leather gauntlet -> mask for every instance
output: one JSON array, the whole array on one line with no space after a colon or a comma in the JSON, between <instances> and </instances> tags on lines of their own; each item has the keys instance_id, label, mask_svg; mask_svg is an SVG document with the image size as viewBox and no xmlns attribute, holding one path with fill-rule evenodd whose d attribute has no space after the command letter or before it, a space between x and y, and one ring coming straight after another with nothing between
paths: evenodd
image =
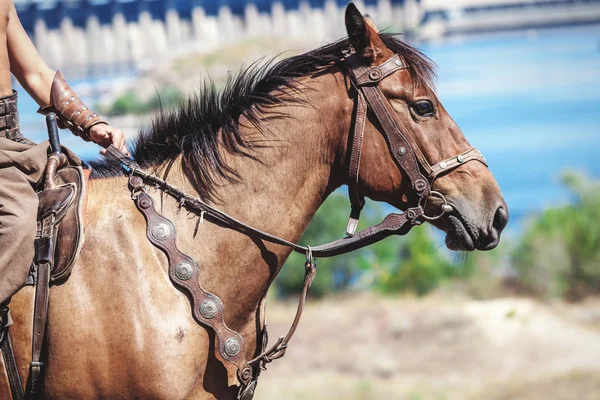
<instances>
[{"instance_id":1,"label":"leather gauntlet","mask_svg":"<svg viewBox=\"0 0 600 400\"><path fill-rule=\"evenodd\" d=\"M57 71L54 78L51 89L51 105L39 108L38 113L45 115L54 111L57 115L59 128L68 129L74 134L82 138L87 141L91 141L89 134L90 128L95 125L103 123L106 124L106 121L102 120L99 116L87 107L69 86L61 72Z\"/></svg>"}]
</instances>

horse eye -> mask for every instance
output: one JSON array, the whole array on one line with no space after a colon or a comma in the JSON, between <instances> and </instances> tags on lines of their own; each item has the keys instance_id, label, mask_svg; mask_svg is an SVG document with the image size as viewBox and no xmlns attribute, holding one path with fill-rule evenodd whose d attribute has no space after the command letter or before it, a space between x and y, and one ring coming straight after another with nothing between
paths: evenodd
<instances>
[{"instance_id":1,"label":"horse eye","mask_svg":"<svg viewBox=\"0 0 600 400\"><path fill-rule=\"evenodd\" d=\"M413 106L414 111L420 116L425 117L429 117L434 116L434 107L432 103L428 100L421 100L414 103Z\"/></svg>"}]
</instances>

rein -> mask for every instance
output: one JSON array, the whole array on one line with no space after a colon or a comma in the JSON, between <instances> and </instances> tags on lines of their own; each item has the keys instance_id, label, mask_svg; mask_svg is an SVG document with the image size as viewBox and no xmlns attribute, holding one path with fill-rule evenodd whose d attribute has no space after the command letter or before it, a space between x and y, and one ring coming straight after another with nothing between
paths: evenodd
<instances>
[{"instance_id":1,"label":"rein","mask_svg":"<svg viewBox=\"0 0 600 400\"><path fill-rule=\"evenodd\" d=\"M216 335L220 356L237 367L237 376L241 383L238 399L251 400L261 371L265 370L268 363L283 356L300 320L307 293L316 273L315 257L329 257L347 253L380 241L389 236L407 234L413 226L439 218L453 210L442 194L431 189L434 179L444 172L451 171L468 162L475 160L487 165L481 153L473 148L431 166L412 137L402 133L408 130L404 127L400 128L394 118L391 106L377 86L385 78L400 70L409 68L397 54L379 66L369 67L363 65L360 56L350 49L344 56L353 88L357 94L350 141L349 176L348 187L352 208L345 238L314 247L300 245L253 227L235 218L170 184L165 180L143 170L138 164L111 145L107 150L108 157L121 163L124 172L129 178L129 187L133 200L147 222L147 236L150 242L166 254L169 261L169 274L172 281L189 295L192 303L192 312L197 321L212 328ZM271 348L267 349L266 323L263 333L261 354L247 361L243 337L226 326L224 319L224 307L222 301L215 295L205 290L199 280L199 265L195 260L177 249L175 227L171 221L161 215L155 210L153 200L146 192L146 186L152 186L172 197L188 211L249 236L276 244L290 247L295 251L306 255L304 284L295 318L287 334L281 337ZM401 213L390 213L380 223L355 233L361 211L365 204L364 196L359 189L359 175L361 154L368 109L375 116L387 141L391 155L399 169L405 173L418 197L417 205ZM429 197L437 197L441 202L439 215L426 216L424 208Z\"/></svg>"}]
</instances>

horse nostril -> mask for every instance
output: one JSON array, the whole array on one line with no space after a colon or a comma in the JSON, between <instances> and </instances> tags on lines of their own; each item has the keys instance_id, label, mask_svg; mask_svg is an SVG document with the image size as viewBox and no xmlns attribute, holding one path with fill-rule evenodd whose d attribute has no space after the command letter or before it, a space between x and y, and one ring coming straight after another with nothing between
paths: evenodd
<instances>
[{"instance_id":1,"label":"horse nostril","mask_svg":"<svg viewBox=\"0 0 600 400\"><path fill-rule=\"evenodd\" d=\"M504 229L508 222L509 216L505 206L500 206L496 211L493 222L492 227L499 233Z\"/></svg>"}]
</instances>

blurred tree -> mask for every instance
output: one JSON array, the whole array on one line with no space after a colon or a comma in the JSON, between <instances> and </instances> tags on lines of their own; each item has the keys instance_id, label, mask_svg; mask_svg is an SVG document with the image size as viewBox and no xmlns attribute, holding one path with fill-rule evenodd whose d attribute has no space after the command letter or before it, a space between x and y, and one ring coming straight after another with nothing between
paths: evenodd
<instances>
[{"instance_id":1,"label":"blurred tree","mask_svg":"<svg viewBox=\"0 0 600 400\"><path fill-rule=\"evenodd\" d=\"M442 280L456 274L456 270L450 261L438 250L431 233L431 228L426 225L413 228L409 235L405 236L402 245L395 252L395 260L389 260L378 269L374 287L385 293L390 293L402 291L412 291L419 296L426 294L437 287Z\"/></svg>"},{"instance_id":2,"label":"blurred tree","mask_svg":"<svg viewBox=\"0 0 600 400\"><path fill-rule=\"evenodd\" d=\"M419 295L423 295L436 287L443 279L456 276L460 273L460 268L456 268L437 248L429 226L415 227L408 236L401 237L392 237L363 249L344 255L326 259L319 259L317 265L317 275L311 289L311 296L322 296L330 292L342 290L352 287L364 288L373 287L383 293L393 293L403 291L413 291ZM330 196L315 215L301 239L301 243L312 244L320 244L340 238L347 223L349 204L345 196L337 192ZM273 283L280 298L301 291L303 278L303 255L292 254ZM376 203L369 203L361 220L361 226L367 226L380 222L383 217L383 206Z\"/></svg>"},{"instance_id":3,"label":"blurred tree","mask_svg":"<svg viewBox=\"0 0 600 400\"><path fill-rule=\"evenodd\" d=\"M589 179L586 175L570 172L563 175L563 182L576 199L573 205L550 209L533 221L513 255L514 264L517 271L521 287L531 294L548 297L557 296L564 296L572 300L578 300L590 293L600 293L600 183Z\"/></svg>"}]
</instances>

